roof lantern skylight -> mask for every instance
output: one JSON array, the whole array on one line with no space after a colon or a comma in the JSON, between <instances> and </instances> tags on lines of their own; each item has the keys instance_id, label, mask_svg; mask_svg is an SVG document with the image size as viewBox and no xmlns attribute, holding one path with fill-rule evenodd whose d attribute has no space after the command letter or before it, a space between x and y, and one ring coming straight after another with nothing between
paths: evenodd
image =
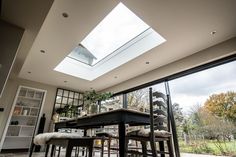
<instances>
[{"instance_id":1,"label":"roof lantern skylight","mask_svg":"<svg viewBox=\"0 0 236 157\"><path fill-rule=\"evenodd\" d=\"M161 44L166 41L165 39L142 20L137 16L123 4L120 2L90 33L73 49L73 50L54 70L91 81L104 74L139 56L153 48Z\"/></svg>"},{"instance_id":2,"label":"roof lantern skylight","mask_svg":"<svg viewBox=\"0 0 236 157\"><path fill-rule=\"evenodd\" d=\"M80 45L81 45L86 49L88 53L91 53L93 57L88 56L87 59L86 63L87 63L92 66L94 65L119 48L149 28L149 26L144 22L124 5L121 3L119 3L97 26L91 31L81 43ZM69 56L82 62L85 63L83 58L82 55L71 55L76 53L81 54L84 50L80 48L82 46L78 46L73 50Z\"/></svg>"}]
</instances>

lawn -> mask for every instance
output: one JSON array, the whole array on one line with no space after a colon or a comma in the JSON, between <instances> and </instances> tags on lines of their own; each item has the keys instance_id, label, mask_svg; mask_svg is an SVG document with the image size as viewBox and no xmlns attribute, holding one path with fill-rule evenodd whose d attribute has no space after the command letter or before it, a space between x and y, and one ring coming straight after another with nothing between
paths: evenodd
<instances>
[{"instance_id":1,"label":"lawn","mask_svg":"<svg viewBox=\"0 0 236 157\"><path fill-rule=\"evenodd\" d=\"M190 142L192 143L187 145L184 143L185 142L180 140L179 143L180 147L180 151L184 153L188 153L205 154L221 155L225 155L230 156L236 155L236 141L226 142L225 143L223 142L219 143L213 140L201 140Z\"/></svg>"}]
</instances>

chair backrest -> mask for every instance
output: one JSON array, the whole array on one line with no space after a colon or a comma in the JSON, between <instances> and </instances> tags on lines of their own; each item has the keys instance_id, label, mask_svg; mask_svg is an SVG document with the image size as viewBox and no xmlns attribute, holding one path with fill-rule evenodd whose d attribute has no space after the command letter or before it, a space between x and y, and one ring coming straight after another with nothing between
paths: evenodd
<instances>
[{"instance_id":1,"label":"chair backrest","mask_svg":"<svg viewBox=\"0 0 236 157\"><path fill-rule=\"evenodd\" d=\"M149 89L150 107L150 128L151 134L156 130L161 130L170 131L169 120L169 100L168 96L162 93L157 91L153 92L152 89L152 88Z\"/></svg>"}]
</instances>

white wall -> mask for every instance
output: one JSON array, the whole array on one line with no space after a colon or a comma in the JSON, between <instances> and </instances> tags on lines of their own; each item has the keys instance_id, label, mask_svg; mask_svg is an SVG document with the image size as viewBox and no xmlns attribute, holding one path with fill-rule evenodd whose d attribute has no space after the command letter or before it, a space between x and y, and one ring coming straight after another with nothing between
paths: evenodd
<instances>
[{"instance_id":1,"label":"white wall","mask_svg":"<svg viewBox=\"0 0 236 157\"><path fill-rule=\"evenodd\" d=\"M44 84L36 82L26 80L22 79L14 78L16 79L10 78L7 82L5 89L1 98L0 99L0 107L2 107L4 108L4 112L0 112L0 138L1 138L11 109L13 102L15 96L19 85L29 86L30 87L43 89L48 91L47 92L46 97L44 105L42 109L42 113L45 113L46 118L46 122L45 126L44 131L47 132L49 128L49 124L51 119L51 114L54 106L54 102L56 91L57 88L54 86Z\"/></svg>"},{"instance_id":2,"label":"white wall","mask_svg":"<svg viewBox=\"0 0 236 157\"><path fill-rule=\"evenodd\" d=\"M0 19L0 54L1 52L0 61L0 97L3 90L12 66L17 52L18 46L21 40L24 30L18 27L8 23Z\"/></svg>"},{"instance_id":3,"label":"white wall","mask_svg":"<svg viewBox=\"0 0 236 157\"><path fill-rule=\"evenodd\" d=\"M109 91L115 93L134 87L156 80L160 79L185 70L190 69L197 66L214 61L215 60L228 56L229 56L236 53L236 37L233 38L228 40L201 51L177 61L161 67L149 72L121 83L112 87L108 88L102 91Z\"/></svg>"}]
</instances>

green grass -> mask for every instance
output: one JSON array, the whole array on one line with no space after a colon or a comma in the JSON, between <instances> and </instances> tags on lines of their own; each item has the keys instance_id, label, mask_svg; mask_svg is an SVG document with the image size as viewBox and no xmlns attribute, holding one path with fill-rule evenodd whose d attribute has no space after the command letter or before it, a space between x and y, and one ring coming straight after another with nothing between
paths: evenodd
<instances>
[{"instance_id":1,"label":"green grass","mask_svg":"<svg viewBox=\"0 0 236 157\"><path fill-rule=\"evenodd\" d=\"M218 142L211 140L204 140L206 141L200 140L196 141L192 141L191 144L187 145L184 143L185 142L180 140L179 143L180 147L180 151L183 152L187 153L204 154L222 155L230 155L228 156L236 155L236 141L216 143Z\"/></svg>"}]
</instances>

